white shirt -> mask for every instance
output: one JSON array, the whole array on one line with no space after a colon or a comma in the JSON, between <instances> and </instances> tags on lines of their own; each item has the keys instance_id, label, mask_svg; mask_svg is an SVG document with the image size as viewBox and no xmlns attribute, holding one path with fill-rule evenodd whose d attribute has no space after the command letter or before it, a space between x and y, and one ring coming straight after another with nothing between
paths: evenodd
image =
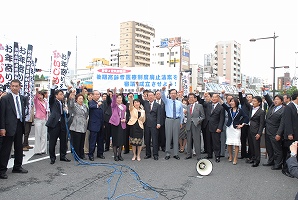
<instances>
[{"instance_id":1,"label":"white shirt","mask_svg":"<svg viewBox=\"0 0 298 200\"><path fill-rule=\"evenodd\" d=\"M20 110L20 112L22 112L21 108L22 108L20 101L20 96L13 93L11 93L13 97L14 101L14 103L17 115L17 119L20 119L20 113L19 113L16 101L16 97L18 97L19 106Z\"/></svg>"},{"instance_id":2,"label":"white shirt","mask_svg":"<svg viewBox=\"0 0 298 200\"><path fill-rule=\"evenodd\" d=\"M259 105L258 107L256 107L252 109L252 113L251 117L254 116L254 115L260 107Z\"/></svg>"}]
</instances>

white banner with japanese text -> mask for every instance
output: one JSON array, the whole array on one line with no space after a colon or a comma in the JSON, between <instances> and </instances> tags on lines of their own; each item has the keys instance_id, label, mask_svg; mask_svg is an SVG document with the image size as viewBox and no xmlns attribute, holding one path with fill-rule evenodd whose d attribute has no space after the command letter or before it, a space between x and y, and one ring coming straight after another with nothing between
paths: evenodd
<instances>
[{"instance_id":1,"label":"white banner with japanese text","mask_svg":"<svg viewBox=\"0 0 298 200\"><path fill-rule=\"evenodd\" d=\"M51 67L51 77L50 81L54 79L56 81L56 85L58 85L58 89L66 89L65 80L66 75L69 73L68 65L70 54L71 56L71 52L69 50L66 54L59 52L61 51L54 50L51 59L52 60Z\"/></svg>"},{"instance_id":2,"label":"white banner with japanese text","mask_svg":"<svg viewBox=\"0 0 298 200\"><path fill-rule=\"evenodd\" d=\"M136 82L139 82L139 87L143 87L146 89L154 91L159 90L164 86L168 86L170 83L171 88L180 89L180 73L178 68L160 67L161 68L151 67L131 67L121 68L103 67L98 68L94 68L93 83L93 90L98 90L101 92L106 92L108 88L112 89L115 87L118 89L123 88L125 93L132 92L136 92Z\"/></svg>"}]
</instances>

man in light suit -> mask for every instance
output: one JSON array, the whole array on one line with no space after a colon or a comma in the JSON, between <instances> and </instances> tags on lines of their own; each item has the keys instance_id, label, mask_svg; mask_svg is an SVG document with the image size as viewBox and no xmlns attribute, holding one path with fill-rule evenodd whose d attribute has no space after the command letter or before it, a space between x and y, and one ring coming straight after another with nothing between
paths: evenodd
<instances>
[{"instance_id":1,"label":"man in light suit","mask_svg":"<svg viewBox=\"0 0 298 200\"><path fill-rule=\"evenodd\" d=\"M12 145L14 142L14 165L11 173L28 173L28 171L22 168L23 154L23 149L22 140L25 129L25 100L23 96L18 94L21 88L21 82L16 79L11 81L10 86L11 93L9 93L1 98L0 105L0 135L2 139L2 144L0 150L0 179L7 179L8 177L6 173Z\"/></svg>"},{"instance_id":2,"label":"man in light suit","mask_svg":"<svg viewBox=\"0 0 298 200\"><path fill-rule=\"evenodd\" d=\"M143 158L146 159L151 158L151 141L152 139L153 153L154 160L158 160L158 155L159 157L158 150L158 133L157 131L160 127L160 116L161 118L160 111L160 105L154 101L154 93L150 90L147 95L148 95L148 101L144 101L140 96L140 94L139 93L139 98L141 103L144 107L145 112L146 116L145 126L144 128L145 136L144 134L146 149L146 156ZM143 88L140 88L140 92L142 92Z\"/></svg>"},{"instance_id":3,"label":"man in light suit","mask_svg":"<svg viewBox=\"0 0 298 200\"><path fill-rule=\"evenodd\" d=\"M195 103L196 99L196 97L194 93L189 93L188 98L189 104L187 108L186 114L187 118L186 126L187 136L187 150L188 154L186 158L187 159L193 158L192 157L192 146L194 145L195 149L197 150L196 152L197 156L197 160L200 160L201 158L201 124L205 117L203 106L201 104ZM191 146L192 142L193 140L193 145L192 144Z\"/></svg>"}]
</instances>

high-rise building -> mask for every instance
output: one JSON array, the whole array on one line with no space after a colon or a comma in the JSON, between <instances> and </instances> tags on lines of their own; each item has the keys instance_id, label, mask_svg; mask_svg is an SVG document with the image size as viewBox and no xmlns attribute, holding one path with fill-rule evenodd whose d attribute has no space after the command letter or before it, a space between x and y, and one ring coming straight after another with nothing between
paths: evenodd
<instances>
[{"instance_id":1,"label":"high-rise building","mask_svg":"<svg viewBox=\"0 0 298 200\"><path fill-rule=\"evenodd\" d=\"M151 66L164 67L172 67L179 68L180 73L181 72L190 70L190 56L189 41L187 40L181 39L181 37L173 37L175 38L152 39L151 43L151 49L152 47L150 62L151 62Z\"/></svg>"},{"instance_id":2,"label":"high-rise building","mask_svg":"<svg viewBox=\"0 0 298 200\"><path fill-rule=\"evenodd\" d=\"M118 48L115 44L111 44L110 51L110 66L115 67L119 67L119 64L121 64L117 62L120 62L120 57L119 46Z\"/></svg>"},{"instance_id":3,"label":"high-rise building","mask_svg":"<svg viewBox=\"0 0 298 200\"><path fill-rule=\"evenodd\" d=\"M241 45L235 41L221 41L216 44L214 51L215 51L215 61L216 69L214 69L214 73L223 80L228 84L236 86L237 84L241 82Z\"/></svg>"},{"instance_id":4,"label":"high-rise building","mask_svg":"<svg viewBox=\"0 0 298 200\"><path fill-rule=\"evenodd\" d=\"M119 59L119 67L150 67L150 44L151 38L155 38L155 29L149 25L133 21L129 21L120 23L120 41L119 52L117 56Z\"/></svg>"}]
</instances>

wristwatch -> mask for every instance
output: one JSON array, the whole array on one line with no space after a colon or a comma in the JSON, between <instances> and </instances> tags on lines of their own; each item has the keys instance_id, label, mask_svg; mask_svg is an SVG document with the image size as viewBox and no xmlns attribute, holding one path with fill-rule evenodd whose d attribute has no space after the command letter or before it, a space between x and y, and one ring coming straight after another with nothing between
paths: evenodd
<instances>
[{"instance_id":1,"label":"wristwatch","mask_svg":"<svg viewBox=\"0 0 298 200\"><path fill-rule=\"evenodd\" d=\"M291 157L296 157L298 155L292 152L290 153Z\"/></svg>"}]
</instances>

